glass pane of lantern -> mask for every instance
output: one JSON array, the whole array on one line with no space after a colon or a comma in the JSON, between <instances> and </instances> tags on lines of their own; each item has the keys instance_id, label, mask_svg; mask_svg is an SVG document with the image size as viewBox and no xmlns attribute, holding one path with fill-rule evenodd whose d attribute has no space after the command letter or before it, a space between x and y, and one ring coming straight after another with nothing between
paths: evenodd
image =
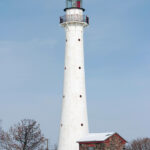
<instances>
[{"instance_id":1,"label":"glass pane of lantern","mask_svg":"<svg viewBox=\"0 0 150 150\"><path fill-rule=\"evenodd\" d=\"M71 8L72 6L72 0L66 0L66 8Z\"/></svg>"},{"instance_id":2,"label":"glass pane of lantern","mask_svg":"<svg viewBox=\"0 0 150 150\"><path fill-rule=\"evenodd\" d=\"M77 6L78 8L82 8L82 0L77 0Z\"/></svg>"},{"instance_id":3,"label":"glass pane of lantern","mask_svg":"<svg viewBox=\"0 0 150 150\"><path fill-rule=\"evenodd\" d=\"M76 7L76 0L72 0L72 7Z\"/></svg>"}]
</instances>

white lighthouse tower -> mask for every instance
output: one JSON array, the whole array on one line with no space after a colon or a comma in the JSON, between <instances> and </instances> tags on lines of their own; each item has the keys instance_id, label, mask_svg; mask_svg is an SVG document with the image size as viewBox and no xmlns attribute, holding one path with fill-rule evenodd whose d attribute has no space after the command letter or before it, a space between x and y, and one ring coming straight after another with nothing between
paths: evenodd
<instances>
[{"instance_id":1,"label":"white lighthouse tower","mask_svg":"<svg viewBox=\"0 0 150 150\"><path fill-rule=\"evenodd\" d=\"M89 18L83 14L84 10L82 7L82 0L66 0L66 8L63 10L66 12L65 16L61 17L60 18L60 24L65 28L66 36L66 47L65 54L64 77L64 84L63 95L62 110L60 128L59 142L58 146L58 150L79 150L79 146L77 142L79 139L88 134L88 123L86 97L85 81L84 62L84 58L83 37L83 33L84 27L88 26L89 22Z\"/></svg>"}]
</instances>

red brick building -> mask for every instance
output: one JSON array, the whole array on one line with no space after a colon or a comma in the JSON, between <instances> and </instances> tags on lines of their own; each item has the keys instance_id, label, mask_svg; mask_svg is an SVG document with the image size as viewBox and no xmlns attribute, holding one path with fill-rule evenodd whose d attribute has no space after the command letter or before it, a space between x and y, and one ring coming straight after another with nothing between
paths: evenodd
<instances>
[{"instance_id":1,"label":"red brick building","mask_svg":"<svg viewBox=\"0 0 150 150\"><path fill-rule=\"evenodd\" d=\"M91 133L89 134L85 137L84 137L78 141L79 145L79 150L123 150L126 143L126 140L121 137L118 133L111 132L109 133Z\"/></svg>"}]
</instances>

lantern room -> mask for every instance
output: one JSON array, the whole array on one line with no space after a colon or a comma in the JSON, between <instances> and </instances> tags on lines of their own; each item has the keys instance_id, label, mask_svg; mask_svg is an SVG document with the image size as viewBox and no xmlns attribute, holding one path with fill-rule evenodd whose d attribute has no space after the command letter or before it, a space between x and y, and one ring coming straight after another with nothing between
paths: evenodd
<instances>
[{"instance_id":1,"label":"lantern room","mask_svg":"<svg viewBox=\"0 0 150 150\"><path fill-rule=\"evenodd\" d=\"M66 0L66 9L71 8L82 8L82 0Z\"/></svg>"}]
</instances>

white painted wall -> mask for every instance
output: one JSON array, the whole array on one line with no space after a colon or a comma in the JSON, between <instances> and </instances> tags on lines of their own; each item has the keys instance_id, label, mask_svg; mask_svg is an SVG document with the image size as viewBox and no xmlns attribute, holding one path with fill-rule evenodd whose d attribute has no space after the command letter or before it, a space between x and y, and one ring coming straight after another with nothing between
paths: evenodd
<instances>
[{"instance_id":1,"label":"white painted wall","mask_svg":"<svg viewBox=\"0 0 150 150\"><path fill-rule=\"evenodd\" d=\"M84 57L83 38L83 34L84 24L79 23L75 23L71 22L73 23L66 23L62 25L64 26L66 33L66 46L65 55L64 76L64 87L63 94L62 111L60 127L60 132L59 139L58 150L79 150L79 145L77 142L79 139L88 134L88 121L87 114L86 97L85 82L84 61ZM75 14L83 15L83 11L79 9L68 9L66 12L67 15L77 15ZM81 67L81 69L78 68ZM79 96L81 95L82 97Z\"/></svg>"}]
</instances>

